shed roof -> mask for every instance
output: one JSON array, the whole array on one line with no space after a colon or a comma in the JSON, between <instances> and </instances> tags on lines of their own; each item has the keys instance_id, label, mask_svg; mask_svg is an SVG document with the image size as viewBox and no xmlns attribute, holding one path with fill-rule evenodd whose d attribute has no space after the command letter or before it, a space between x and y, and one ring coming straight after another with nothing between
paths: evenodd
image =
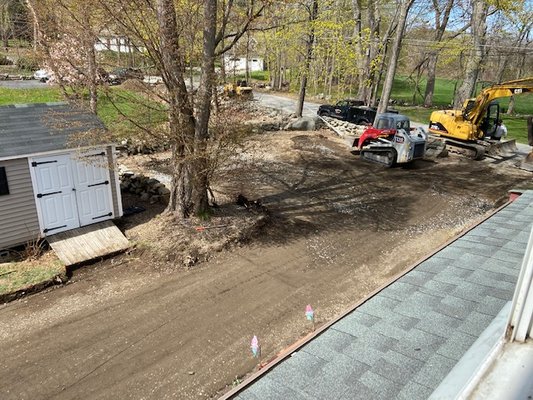
<instances>
[{"instance_id":1,"label":"shed roof","mask_svg":"<svg viewBox=\"0 0 533 400\"><path fill-rule=\"evenodd\" d=\"M236 395L236 399L367 399L379 398L396 399L427 399L512 297L533 221L533 191L527 191L515 201L422 263L348 314Z\"/></svg>"},{"instance_id":2,"label":"shed roof","mask_svg":"<svg viewBox=\"0 0 533 400\"><path fill-rule=\"evenodd\" d=\"M64 103L46 103L44 104L31 104L0 106L0 159L15 158L26 155L66 149L71 146L69 140L73 135L97 129L101 130L106 129L97 116Z\"/></svg>"}]
</instances>

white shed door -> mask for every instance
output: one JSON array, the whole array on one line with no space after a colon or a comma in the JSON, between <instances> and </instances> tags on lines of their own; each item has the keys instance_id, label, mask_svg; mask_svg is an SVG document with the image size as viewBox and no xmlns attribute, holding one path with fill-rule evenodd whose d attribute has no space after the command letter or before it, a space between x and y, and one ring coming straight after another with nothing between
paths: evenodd
<instances>
[{"instance_id":1,"label":"white shed door","mask_svg":"<svg viewBox=\"0 0 533 400\"><path fill-rule=\"evenodd\" d=\"M113 214L113 207L111 199L111 190L110 177L106 151L94 151L77 156L72 163L74 180L80 225L82 226L98 222L112 218Z\"/></svg>"},{"instance_id":2,"label":"white shed door","mask_svg":"<svg viewBox=\"0 0 533 400\"><path fill-rule=\"evenodd\" d=\"M61 155L33 158L31 164L33 170L35 194L40 216L41 224L44 234L49 235L91 224L113 218L113 209L109 171L107 167L107 156L104 150L81 154Z\"/></svg>"},{"instance_id":3,"label":"white shed door","mask_svg":"<svg viewBox=\"0 0 533 400\"><path fill-rule=\"evenodd\" d=\"M35 195L40 214L43 231L46 234L52 234L76 228L80 226L77 210L76 201L76 197L72 175L70 157L67 155L56 156L42 157L33 159L31 164L34 169L35 184L36 191Z\"/></svg>"}]
</instances>

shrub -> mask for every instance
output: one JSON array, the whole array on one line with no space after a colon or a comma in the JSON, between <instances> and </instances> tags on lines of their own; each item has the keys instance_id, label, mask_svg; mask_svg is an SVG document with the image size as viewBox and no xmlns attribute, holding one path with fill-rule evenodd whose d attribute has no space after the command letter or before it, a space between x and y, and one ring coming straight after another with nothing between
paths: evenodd
<instances>
[{"instance_id":1,"label":"shrub","mask_svg":"<svg viewBox=\"0 0 533 400\"><path fill-rule=\"evenodd\" d=\"M4 55L0 55L0 65L12 65L13 63L13 61L6 56Z\"/></svg>"},{"instance_id":2,"label":"shrub","mask_svg":"<svg viewBox=\"0 0 533 400\"><path fill-rule=\"evenodd\" d=\"M34 71L39 69L39 64L37 58L30 56L26 56L24 57L20 57L17 61L17 67L24 70L29 70Z\"/></svg>"}]
</instances>

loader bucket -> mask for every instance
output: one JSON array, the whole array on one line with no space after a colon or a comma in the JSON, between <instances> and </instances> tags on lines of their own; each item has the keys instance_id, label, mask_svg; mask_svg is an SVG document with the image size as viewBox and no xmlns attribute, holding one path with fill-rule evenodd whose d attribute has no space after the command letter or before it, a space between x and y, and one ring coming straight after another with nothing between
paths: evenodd
<instances>
[{"instance_id":1,"label":"loader bucket","mask_svg":"<svg viewBox=\"0 0 533 400\"><path fill-rule=\"evenodd\" d=\"M515 139L499 142L491 142L491 145L486 149L485 153L489 155L503 155L517 152L517 148Z\"/></svg>"}]
</instances>

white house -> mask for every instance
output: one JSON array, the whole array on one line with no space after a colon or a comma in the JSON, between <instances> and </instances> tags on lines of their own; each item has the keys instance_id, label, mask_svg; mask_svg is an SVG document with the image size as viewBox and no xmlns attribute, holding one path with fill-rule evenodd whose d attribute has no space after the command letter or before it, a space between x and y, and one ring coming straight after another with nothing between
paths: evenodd
<instances>
[{"instance_id":1,"label":"white house","mask_svg":"<svg viewBox=\"0 0 533 400\"><path fill-rule=\"evenodd\" d=\"M238 72L242 72L246 70L246 57L238 57L234 55L225 55L224 58L225 68L227 73L234 71ZM264 62L262 58L253 56L248 58L248 67L250 72L259 71L264 71Z\"/></svg>"},{"instance_id":2,"label":"white house","mask_svg":"<svg viewBox=\"0 0 533 400\"><path fill-rule=\"evenodd\" d=\"M135 46L129 38L110 34L111 35L102 35L98 37L95 46L95 51L102 51L107 50L122 53L129 53L137 51L144 51L144 47L140 46Z\"/></svg>"}]
</instances>

